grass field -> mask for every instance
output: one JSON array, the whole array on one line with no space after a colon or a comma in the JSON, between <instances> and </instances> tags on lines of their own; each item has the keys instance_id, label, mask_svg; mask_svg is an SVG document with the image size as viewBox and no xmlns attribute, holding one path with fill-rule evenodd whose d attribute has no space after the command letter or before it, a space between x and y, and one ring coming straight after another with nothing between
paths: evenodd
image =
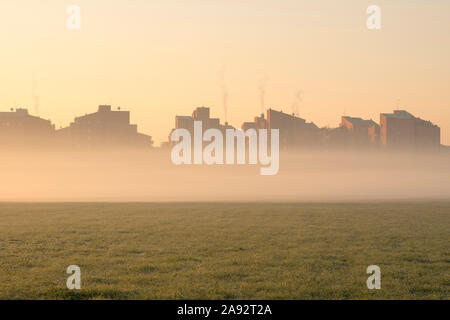
<instances>
[{"instance_id":1,"label":"grass field","mask_svg":"<svg viewBox=\"0 0 450 320\"><path fill-rule=\"evenodd\" d=\"M368 299L448 299L450 283L450 202L387 203L289 204L119 204L95 203L57 204L0 204L0 299ZM82 274L82 290L72 292L66 288L66 268L71 264L80 265ZM366 286L366 268L373 264L380 266L382 274L382 290L368 290Z\"/></svg>"}]
</instances>

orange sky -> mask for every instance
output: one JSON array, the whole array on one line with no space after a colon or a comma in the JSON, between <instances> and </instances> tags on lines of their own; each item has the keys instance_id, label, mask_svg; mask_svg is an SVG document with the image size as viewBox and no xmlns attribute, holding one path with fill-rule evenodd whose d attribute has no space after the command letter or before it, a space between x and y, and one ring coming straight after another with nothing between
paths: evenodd
<instances>
[{"instance_id":1,"label":"orange sky","mask_svg":"<svg viewBox=\"0 0 450 320\"><path fill-rule=\"evenodd\" d=\"M220 73L227 91L229 106L228 119L231 124L239 126L260 112L259 86L265 86L265 106L291 112L296 92L301 91L300 116L321 126L337 126L343 114L379 120L379 112L391 112L399 101L411 113L441 125L443 144L450 144L450 1L398 0L394 1L334 0L309 1L295 0L94 0L1 0L0 5L0 110L7 110L11 107L29 107L33 113L33 95L39 96L39 116L51 119L58 127L68 125L74 116L95 111L98 104L110 103L132 111L132 121L138 124L140 131L152 135L157 143L166 140L176 114L190 114L195 107L203 105L211 107L213 116L224 118ZM382 8L382 30L372 31L366 29L366 8L374 3ZM82 12L81 30L71 31L66 28L66 7L71 4L80 5Z\"/></svg>"}]
</instances>

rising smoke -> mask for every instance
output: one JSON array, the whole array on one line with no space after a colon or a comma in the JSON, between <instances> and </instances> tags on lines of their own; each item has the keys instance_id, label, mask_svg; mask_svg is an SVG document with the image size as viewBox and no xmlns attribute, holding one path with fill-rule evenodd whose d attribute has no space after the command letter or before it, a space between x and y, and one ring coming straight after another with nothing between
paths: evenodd
<instances>
[{"instance_id":1,"label":"rising smoke","mask_svg":"<svg viewBox=\"0 0 450 320\"><path fill-rule=\"evenodd\" d=\"M219 72L219 84L221 92L223 108L224 110L224 114L225 122L229 121L228 120L228 92L225 81L225 67L223 66L221 70Z\"/></svg>"},{"instance_id":2,"label":"rising smoke","mask_svg":"<svg viewBox=\"0 0 450 320\"><path fill-rule=\"evenodd\" d=\"M265 110L265 104L266 86L266 79L264 78L263 77L260 81L259 90L260 106L260 110L261 114L263 114Z\"/></svg>"},{"instance_id":3,"label":"rising smoke","mask_svg":"<svg viewBox=\"0 0 450 320\"><path fill-rule=\"evenodd\" d=\"M34 113L37 115L39 115L39 108L40 98L38 94L37 93L37 82L35 78L33 76L32 94L33 105L34 109Z\"/></svg>"}]
</instances>

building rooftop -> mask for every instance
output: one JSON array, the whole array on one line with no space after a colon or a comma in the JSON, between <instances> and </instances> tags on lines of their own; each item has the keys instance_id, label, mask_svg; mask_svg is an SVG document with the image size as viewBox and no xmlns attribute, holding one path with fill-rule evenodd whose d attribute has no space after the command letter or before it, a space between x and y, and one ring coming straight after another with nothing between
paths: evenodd
<instances>
[{"instance_id":1,"label":"building rooftop","mask_svg":"<svg viewBox=\"0 0 450 320\"><path fill-rule=\"evenodd\" d=\"M49 122L50 124L50 120L47 120L40 117L29 114L29 113L28 109L24 108L18 108L14 109L11 109L11 111L5 112L0 112L0 117L4 119L18 119L18 118L22 119L26 118L27 119L32 119L36 121L41 121Z\"/></svg>"},{"instance_id":2,"label":"building rooftop","mask_svg":"<svg viewBox=\"0 0 450 320\"><path fill-rule=\"evenodd\" d=\"M371 119L369 120L367 120L357 117L342 116L344 117L342 118L348 121L354 125L359 126L366 126L371 127L369 126L379 125Z\"/></svg>"},{"instance_id":3,"label":"building rooftop","mask_svg":"<svg viewBox=\"0 0 450 320\"><path fill-rule=\"evenodd\" d=\"M415 117L411 114L405 110L394 110L394 112L392 113L382 113L383 116L391 118L404 119L414 119Z\"/></svg>"}]
</instances>

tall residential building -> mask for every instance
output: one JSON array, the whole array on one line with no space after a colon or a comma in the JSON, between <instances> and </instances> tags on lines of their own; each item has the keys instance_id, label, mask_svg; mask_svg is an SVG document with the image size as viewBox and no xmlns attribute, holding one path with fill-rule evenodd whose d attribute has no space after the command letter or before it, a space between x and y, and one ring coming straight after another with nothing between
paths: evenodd
<instances>
[{"instance_id":1,"label":"tall residential building","mask_svg":"<svg viewBox=\"0 0 450 320\"><path fill-rule=\"evenodd\" d=\"M227 123L223 124L225 125L220 124L220 119L216 118L210 118L210 107L197 107L193 112L191 116L175 116L175 128L170 132L169 137L169 142L171 141L170 137L172 133L175 129L187 129L193 137L194 133L194 121L202 121L202 128L203 132L209 129L219 129L224 135L226 129L235 129Z\"/></svg>"},{"instance_id":2,"label":"tall residential building","mask_svg":"<svg viewBox=\"0 0 450 320\"><path fill-rule=\"evenodd\" d=\"M384 147L394 149L423 149L436 148L440 147L440 128L429 121L426 121L416 117L404 110L396 110L392 113L384 113L380 115L380 135L381 145Z\"/></svg>"},{"instance_id":3,"label":"tall residential building","mask_svg":"<svg viewBox=\"0 0 450 320\"><path fill-rule=\"evenodd\" d=\"M306 122L306 120L299 117L271 109L266 110L266 119L262 113L260 117L255 117L253 122L244 122L242 125L242 130L252 129L268 129L269 135L271 129L279 129L279 144L281 149L303 147L315 147L319 145L320 141L320 129L313 123Z\"/></svg>"},{"instance_id":4,"label":"tall residential building","mask_svg":"<svg viewBox=\"0 0 450 320\"><path fill-rule=\"evenodd\" d=\"M60 143L72 147L138 147L140 148L151 147L153 143L151 136L139 133L135 124L130 124L130 112L121 110L113 111L110 105L100 105L97 112L78 117L67 127L56 131L57 137Z\"/></svg>"},{"instance_id":5,"label":"tall residential building","mask_svg":"<svg viewBox=\"0 0 450 320\"><path fill-rule=\"evenodd\" d=\"M361 147L375 145L379 145L380 126L375 122L372 119L368 120L356 117L342 116L341 121L341 127L345 128L349 134L348 138L349 142L352 146Z\"/></svg>"},{"instance_id":6,"label":"tall residential building","mask_svg":"<svg viewBox=\"0 0 450 320\"><path fill-rule=\"evenodd\" d=\"M11 112L0 112L0 145L16 146L21 147L21 146L38 147L47 146L51 143L55 133L55 128L51 121L40 118L29 114L27 109L11 109Z\"/></svg>"}]
</instances>

